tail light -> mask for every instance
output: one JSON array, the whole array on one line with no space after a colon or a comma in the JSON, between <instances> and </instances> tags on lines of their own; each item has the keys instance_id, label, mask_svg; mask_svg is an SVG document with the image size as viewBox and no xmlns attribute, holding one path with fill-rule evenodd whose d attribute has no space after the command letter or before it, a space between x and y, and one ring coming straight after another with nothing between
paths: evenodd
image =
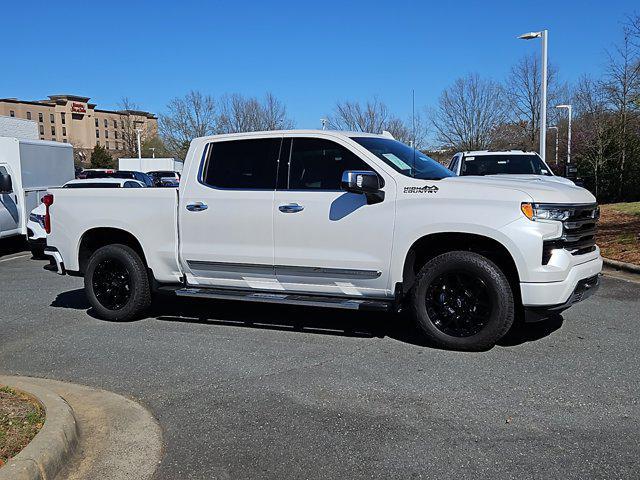
<instances>
[{"instance_id":1,"label":"tail light","mask_svg":"<svg viewBox=\"0 0 640 480\"><path fill-rule=\"evenodd\" d=\"M44 221L44 227L47 234L51 233L50 206L54 203L54 198L53 194L47 194L42 197L42 203L46 206L46 211Z\"/></svg>"}]
</instances>

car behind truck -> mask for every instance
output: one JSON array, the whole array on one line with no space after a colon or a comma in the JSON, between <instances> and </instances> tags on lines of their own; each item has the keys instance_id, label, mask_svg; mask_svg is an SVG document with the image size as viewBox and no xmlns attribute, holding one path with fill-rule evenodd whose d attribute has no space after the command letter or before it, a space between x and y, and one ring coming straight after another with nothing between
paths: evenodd
<instances>
[{"instance_id":1,"label":"car behind truck","mask_svg":"<svg viewBox=\"0 0 640 480\"><path fill-rule=\"evenodd\" d=\"M44 199L49 236L47 252L57 273L83 276L88 299L98 316L111 320L136 319L150 306L152 290L187 297L280 303L363 310L395 310L406 307L422 331L433 343L449 348L472 350L491 348L512 326L517 310L524 309L530 319L543 318L586 298L596 290L603 261L594 240L598 211L594 196L580 187L558 183L490 177L458 177L422 153L386 136L357 133L295 130L205 137L192 140L179 189L52 189Z\"/></svg>"}]
</instances>

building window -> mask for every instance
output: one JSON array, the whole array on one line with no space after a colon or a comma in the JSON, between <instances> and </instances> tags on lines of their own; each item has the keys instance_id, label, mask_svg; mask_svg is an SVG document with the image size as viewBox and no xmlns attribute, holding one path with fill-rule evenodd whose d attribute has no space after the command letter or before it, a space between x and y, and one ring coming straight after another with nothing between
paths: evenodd
<instances>
[{"instance_id":1,"label":"building window","mask_svg":"<svg viewBox=\"0 0 640 480\"><path fill-rule=\"evenodd\" d=\"M105 145L106 149L109 149L109 142L107 141L106 140Z\"/></svg>"},{"instance_id":2,"label":"building window","mask_svg":"<svg viewBox=\"0 0 640 480\"><path fill-rule=\"evenodd\" d=\"M64 126L65 122L65 113L63 112L61 112L61 122Z\"/></svg>"},{"instance_id":3,"label":"building window","mask_svg":"<svg viewBox=\"0 0 640 480\"><path fill-rule=\"evenodd\" d=\"M15 111L11 110L10 113L10 117L15 117Z\"/></svg>"},{"instance_id":4,"label":"building window","mask_svg":"<svg viewBox=\"0 0 640 480\"><path fill-rule=\"evenodd\" d=\"M121 120L121 128L124 129L125 128L124 125L124 120Z\"/></svg>"},{"instance_id":5,"label":"building window","mask_svg":"<svg viewBox=\"0 0 640 480\"><path fill-rule=\"evenodd\" d=\"M98 118L95 118L95 126L97 127L99 126L99 122Z\"/></svg>"},{"instance_id":6,"label":"building window","mask_svg":"<svg viewBox=\"0 0 640 480\"><path fill-rule=\"evenodd\" d=\"M44 127L42 124L40 125L39 126L40 135L44 135Z\"/></svg>"},{"instance_id":7,"label":"building window","mask_svg":"<svg viewBox=\"0 0 640 480\"><path fill-rule=\"evenodd\" d=\"M108 126L108 121L105 117L104 122L104 127L107 128Z\"/></svg>"},{"instance_id":8,"label":"building window","mask_svg":"<svg viewBox=\"0 0 640 480\"><path fill-rule=\"evenodd\" d=\"M67 139L66 138L62 140L64 142L62 143L67 143Z\"/></svg>"},{"instance_id":9,"label":"building window","mask_svg":"<svg viewBox=\"0 0 640 480\"><path fill-rule=\"evenodd\" d=\"M100 142L99 139L96 143L97 146L100 146Z\"/></svg>"},{"instance_id":10,"label":"building window","mask_svg":"<svg viewBox=\"0 0 640 480\"><path fill-rule=\"evenodd\" d=\"M51 134L54 135L55 135L55 126L52 125L51 128Z\"/></svg>"},{"instance_id":11,"label":"building window","mask_svg":"<svg viewBox=\"0 0 640 480\"><path fill-rule=\"evenodd\" d=\"M100 130L96 129L96 138L99 138L99 131Z\"/></svg>"},{"instance_id":12,"label":"building window","mask_svg":"<svg viewBox=\"0 0 640 480\"><path fill-rule=\"evenodd\" d=\"M54 142L56 141L56 138L54 137L50 140Z\"/></svg>"},{"instance_id":13,"label":"building window","mask_svg":"<svg viewBox=\"0 0 640 480\"><path fill-rule=\"evenodd\" d=\"M115 131L114 134L114 138L117 139L118 139L118 131Z\"/></svg>"},{"instance_id":14,"label":"building window","mask_svg":"<svg viewBox=\"0 0 640 480\"><path fill-rule=\"evenodd\" d=\"M114 128L118 129L116 128L118 128L117 121L118 120L113 120Z\"/></svg>"},{"instance_id":15,"label":"building window","mask_svg":"<svg viewBox=\"0 0 640 480\"><path fill-rule=\"evenodd\" d=\"M66 127L62 127L62 135L65 136L66 136Z\"/></svg>"},{"instance_id":16,"label":"building window","mask_svg":"<svg viewBox=\"0 0 640 480\"><path fill-rule=\"evenodd\" d=\"M26 112L26 118L29 120L31 120L32 116L31 118L31 112L27 111L29 112Z\"/></svg>"},{"instance_id":17,"label":"building window","mask_svg":"<svg viewBox=\"0 0 640 480\"><path fill-rule=\"evenodd\" d=\"M43 113L40 113L38 114L39 118L39 122L43 122Z\"/></svg>"},{"instance_id":18,"label":"building window","mask_svg":"<svg viewBox=\"0 0 640 480\"><path fill-rule=\"evenodd\" d=\"M108 131L109 130L105 130L104 134L105 132L105 138L109 138Z\"/></svg>"},{"instance_id":19,"label":"building window","mask_svg":"<svg viewBox=\"0 0 640 480\"><path fill-rule=\"evenodd\" d=\"M50 116L50 122L53 123L55 122L55 118L53 113L51 113Z\"/></svg>"}]
</instances>

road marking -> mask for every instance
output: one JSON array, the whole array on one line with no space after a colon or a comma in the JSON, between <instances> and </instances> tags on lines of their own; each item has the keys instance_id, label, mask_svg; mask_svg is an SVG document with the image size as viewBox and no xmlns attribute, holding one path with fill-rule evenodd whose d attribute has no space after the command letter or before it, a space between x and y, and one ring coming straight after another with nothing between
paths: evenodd
<instances>
[{"instance_id":1,"label":"road marking","mask_svg":"<svg viewBox=\"0 0 640 480\"><path fill-rule=\"evenodd\" d=\"M8 258L2 259L0 259L0 263L1 263L13 260L30 256L30 254L25 254L21 255Z\"/></svg>"}]
</instances>

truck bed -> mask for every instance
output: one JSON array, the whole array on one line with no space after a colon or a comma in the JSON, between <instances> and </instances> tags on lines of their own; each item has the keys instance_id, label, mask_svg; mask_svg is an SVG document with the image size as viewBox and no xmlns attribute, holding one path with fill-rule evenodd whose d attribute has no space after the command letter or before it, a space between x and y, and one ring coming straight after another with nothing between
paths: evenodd
<instances>
[{"instance_id":1,"label":"truck bed","mask_svg":"<svg viewBox=\"0 0 640 480\"><path fill-rule=\"evenodd\" d=\"M141 246L148 264L153 271L156 280L164 282L177 282L181 275L178 260L177 208L178 190L171 188L110 189L94 189L90 188L76 189L57 188L48 190L54 197L54 201L50 208L51 230L46 244L57 247L64 261L66 271L79 271L79 247L84 234L94 229L116 229L129 233L135 237Z\"/></svg>"}]
</instances>

